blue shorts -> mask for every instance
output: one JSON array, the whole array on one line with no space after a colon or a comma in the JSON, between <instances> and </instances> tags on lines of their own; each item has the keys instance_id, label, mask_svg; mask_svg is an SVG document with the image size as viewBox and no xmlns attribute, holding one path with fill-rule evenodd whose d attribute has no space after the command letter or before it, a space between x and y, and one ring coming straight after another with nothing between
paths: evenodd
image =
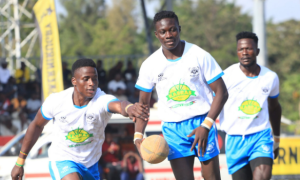
<instances>
[{"instance_id":1,"label":"blue shorts","mask_svg":"<svg viewBox=\"0 0 300 180\"><path fill-rule=\"evenodd\" d=\"M88 168L80 164L69 160L64 160L66 161L50 161L49 164L50 173L53 180L59 180L63 178L65 176L71 173L77 172L78 173L82 176L84 180L99 180L100 178L98 168L98 163L97 163L92 166Z\"/></svg>"},{"instance_id":2,"label":"blue shorts","mask_svg":"<svg viewBox=\"0 0 300 180\"><path fill-rule=\"evenodd\" d=\"M241 136L243 135L227 135L226 138L226 156L229 174L233 174L234 173L241 168L246 165L252 160L259 157L268 157L273 159L273 138L271 133L271 129L267 129L253 134L252 134Z\"/></svg>"},{"instance_id":3,"label":"blue shorts","mask_svg":"<svg viewBox=\"0 0 300 180\"><path fill-rule=\"evenodd\" d=\"M204 115L196 116L190 119L179 122L163 122L162 130L164 137L168 144L170 149L169 151L168 160L176 159L178 158L192 156L198 156L198 143L195 147L193 151L190 150L194 141L195 135L191 137L187 137L195 128L199 127L204 120L207 114ZM209 133L207 147L203 157L202 156L198 157L200 161L206 161L218 155L220 151L219 148L217 136L218 136L217 130L215 122Z\"/></svg>"}]
</instances>

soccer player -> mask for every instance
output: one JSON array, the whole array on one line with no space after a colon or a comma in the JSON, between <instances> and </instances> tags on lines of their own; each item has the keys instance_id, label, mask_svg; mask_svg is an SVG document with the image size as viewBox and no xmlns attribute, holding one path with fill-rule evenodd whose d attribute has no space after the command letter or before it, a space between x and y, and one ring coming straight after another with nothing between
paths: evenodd
<instances>
[{"instance_id":1,"label":"soccer player","mask_svg":"<svg viewBox=\"0 0 300 180\"><path fill-rule=\"evenodd\" d=\"M220 115L220 119L221 129L227 133L226 142L226 153L228 169L234 180L253 180L265 180L271 178L271 174L273 159L277 157L278 153L280 131L281 113L281 107L278 101L279 91L279 80L276 73L263 66L256 63L256 58L259 53L258 45L258 37L253 32L241 32L236 35L237 45L237 55L240 62L227 68L224 72L223 78L228 90L229 97ZM274 134L274 144L273 141L271 126ZM270 127L269 119L271 123Z\"/></svg>"},{"instance_id":2,"label":"soccer player","mask_svg":"<svg viewBox=\"0 0 300 180\"><path fill-rule=\"evenodd\" d=\"M213 57L207 52L196 45L180 40L180 34L181 28L176 14L171 11L163 11L156 14L154 18L155 34L161 44L160 48L144 61L140 69L139 76L136 84L136 88L140 89L140 104L149 105L152 90L155 85L158 95L158 109L160 117L163 122L162 126L162 130L164 137L170 148L168 159L170 161L173 172L177 180L194 180L193 168L195 156L199 157L202 167L202 176L207 180L220 179L219 161L218 158L219 150L217 136L217 129L214 122L218 116L228 96L226 87L221 77L224 73ZM143 135L147 122L139 120L135 128L136 132L134 142L139 150ZM213 100L213 90L216 95Z\"/></svg>"},{"instance_id":3,"label":"soccer player","mask_svg":"<svg viewBox=\"0 0 300 180\"><path fill-rule=\"evenodd\" d=\"M42 131L44 126L53 118L53 138L49 153L50 160L49 165L50 173L52 178L58 180L77 180L81 179L88 180L96 180L100 179L98 169L98 161L102 153L102 145L104 141L104 130L108 122L111 117L112 113L118 113L124 116L128 116L134 118L138 117L147 120L148 118L148 107L137 103L133 105L126 101L120 101L111 95L107 95L98 88L98 78L96 65L92 59L79 59L72 65L72 83L74 87L69 88L61 92L52 94L47 98L38 112L35 118L28 128L23 143L17 162L12 171L11 174L13 180L21 180L24 173L23 166L28 153L36 142Z\"/></svg>"}]
</instances>

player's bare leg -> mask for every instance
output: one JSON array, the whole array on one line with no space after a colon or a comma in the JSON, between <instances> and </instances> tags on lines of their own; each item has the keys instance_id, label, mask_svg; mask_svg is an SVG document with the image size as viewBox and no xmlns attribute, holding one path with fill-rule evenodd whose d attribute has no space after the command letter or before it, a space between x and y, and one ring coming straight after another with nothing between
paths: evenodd
<instances>
[{"instance_id":1,"label":"player's bare leg","mask_svg":"<svg viewBox=\"0 0 300 180\"><path fill-rule=\"evenodd\" d=\"M253 180L269 180L271 179L271 175L272 167L269 165L262 164L258 166L254 169L253 174Z\"/></svg>"},{"instance_id":2,"label":"player's bare leg","mask_svg":"<svg viewBox=\"0 0 300 180\"><path fill-rule=\"evenodd\" d=\"M171 160L170 161L173 172L176 179L177 180L194 180L194 174L193 169L195 156L187 156L189 157L184 157Z\"/></svg>"},{"instance_id":3,"label":"player's bare leg","mask_svg":"<svg viewBox=\"0 0 300 180\"><path fill-rule=\"evenodd\" d=\"M83 180L82 176L78 173L76 172L72 172L74 173L71 173L63 177L62 180Z\"/></svg>"},{"instance_id":4,"label":"player's bare leg","mask_svg":"<svg viewBox=\"0 0 300 180\"><path fill-rule=\"evenodd\" d=\"M218 156L215 156L215 157L209 160L201 162L202 171L202 175L205 180L221 180L220 173L219 163L219 159Z\"/></svg>"}]
</instances>

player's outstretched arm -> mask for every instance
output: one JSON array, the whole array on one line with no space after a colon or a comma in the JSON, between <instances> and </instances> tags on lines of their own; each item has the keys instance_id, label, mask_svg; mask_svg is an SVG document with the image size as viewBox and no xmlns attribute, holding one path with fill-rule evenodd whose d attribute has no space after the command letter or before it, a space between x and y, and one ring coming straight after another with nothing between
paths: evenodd
<instances>
[{"instance_id":1,"label":"player's outstretched arm","mask_svg":"<svg viewBox=\"0 0 300 180\"><path fill-rule=\"evenodd\" d=\"M120 114L126 117L128 117L134 121L137 119L135 118L140 118L146 121L149 120L149 106L138 103L133 104L127 101L114 101L109 103L108 107L111 112Z\"/></svg>"},{"instance_id":2,"label":"player's outstretched arm","mask_svg":"<svg viewBox=\"0 0 300 180\"><path fill-rule=\"evenodd\" d=\"M147 125L148 121L144 121L143 119L139 118L136 119L135 128L135 132L134 143L136 146L140 154L140 146L142 142L144 131ZM140 103L145 106L150 107L151 91L150 93L142 91L140 91L140 95L139 100ZM148 111L149 113L149 108Z\"/></svg>"},{"instance_id":3,"label":"player's outstretched arm","mask_svg":"<svg viewBox=\"0 0 300 180\"><path fill-rule=\"evenodd\" d=\"M274 136L274 144L273 148L275 157L274 158L276 159L278 155L280 138L280 131L281 117L282 111L281 106L278 100L278 97L274 98L268 98L268 105L269 113L269 117L273 132Z\"/></svg>"},{"instance_id":4,"label":"player's outstretched arm","mask_svg":"<svg viewBox=\"0 0 300 180\"><path fill-rule=\"evenodd\" d=\"M12 180L21 180L23 176L24 172L23 166L28 153L29 153L31 149L36 142L38 138L41 134L45 125L50 121L45 119L44 119L41 113L41 110L39 110L35 118L30 124L25 135L21 149L18 159L16 164L12 170L11 174Z\"/></svg>"},{"instance_id":5,"label":"player's outstretched arm","mask_svg":"<svg viewBox=\"0 0 300 180\"><path fill-rule=\"evenodd\" d=\"M213 124L216 119L221 111L224 105L228 98L228 94L226 86L222 78L220 78L213 82L214 83L209 84L210 88L214 91L215 95L209 112L204 122L208 121L206 122L211 125L210 127L207 127L207 125L203 123L197 128L193 130L191 134L188 135L188 137L195 135L195 137L191 150L192 151L198 142L199 147L198 150L198 156L200 156L200 148L202 152L202 156L204 155L206 148L209 129Z\"/></svg>"}]
</instances>

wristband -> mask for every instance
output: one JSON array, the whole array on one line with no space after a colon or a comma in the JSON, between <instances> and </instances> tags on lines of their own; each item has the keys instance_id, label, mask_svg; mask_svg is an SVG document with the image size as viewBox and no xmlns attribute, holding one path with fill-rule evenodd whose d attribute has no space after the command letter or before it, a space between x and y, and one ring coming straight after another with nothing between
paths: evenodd
<instances>
[{"instance_id":1,"label":"wristband","mask_svg":"<svg viewBox=\"0 0 300 180\"><path fill-rule=\"evenodd\" d=\"M278 147L279 149L279 142L274 142L273 145L273 151L277 149Z\"/></svg>"},{"instance_id":2,"label":"wristband","mask_svg":"<svg viewBox=\"0 0 300 180\"><path fill-rule=\"evenodd\" d=\"M274 136L273 140L274 138L274 143L279 143L280 141L280 136L275 136L274 134L273 138Z\"/></svg>"},{"instance_id":3,"label":"wristband","mask_svg":"<svg viewBox=\"0 0 300 180\"><path fill-rule=\"evenodd\" d=\"M201 123L201 126L207 128L209 131L213 125L214 121L212 118L208 117L204 118L206 119Z\"/></svg>"},{"instance_id":4,"label":"wristband","mask_svg":"<svg viewBox=\"0 0 300 180\"><path fill-rule=\"evenodd\" d=\"M16 166L23 167L25 165L23 165L16 163Z\"/></svg>"},{"instance_id":5,"label":"wristband","mask_svg":"<svg viewBox=\"0 0 300 180\"><path fill-rule=\"evenodd\" d=\"M128 115L127 109L134 104L130 104L125 107L125 111Z\"/></svg>"},{"instance_id":6,"label":"wristband","mask_svg":"<svg viewBox=\"0 0 300 180\"><path fill-rule=\"evenodd\" d=\"M25 163L25 159L18 157L16 164L17 166L22 167Z\"/></svg>"},{"instance_id":7,"label":"wristband","mask_svg":"<svg viewBox=\"0 0 300 180\"><path fill-rule=\"evenodd\" d=\"M20 153L26 156L29 154L23 153L25 152L20 151Z\"/></svg>"},{"instance_id":8,"label":"wristband","mask_svg":"<svg viewBox=\"0 0 300 180\"><path fill-rule=\"evenodd\" d=\"M133 142L135 143L135 140L139 139L143 139L143 134L139 132L135 132L134 134L134 138Z\"/></svg>"},{"instance_id":9,"label":"wristband","mask_svg":"<svg viewBox=\"0 0 300 180\"><path fill-rule=\"evenodd\" d=\"M210 129L207 125L203 124L200 125L200 126L208 130L209 132L210 130Z\"/></svg>"}]
</instances>

